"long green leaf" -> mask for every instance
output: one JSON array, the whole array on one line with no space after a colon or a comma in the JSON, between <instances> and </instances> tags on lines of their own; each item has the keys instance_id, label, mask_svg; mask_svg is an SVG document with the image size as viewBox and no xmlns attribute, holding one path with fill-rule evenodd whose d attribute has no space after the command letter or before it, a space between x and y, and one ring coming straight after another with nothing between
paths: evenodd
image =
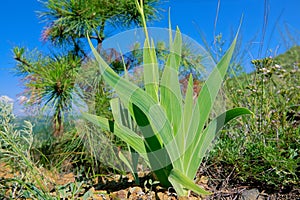
<instances>
[{"instance_id":1,"label":"long green leaf","mask_svg":"<svg viewBox=\"0 0 300 200\"><path fill-rule=\"evenodd\" d=\"M120 98L124 102L129 102L137 106L147 117L152 127L154 132L159 134L164 144L168 144L173 138L171 126L166 116L164 111L159 104L156 103L151 96L150 96L143 90L134 84L127 80L123 78L118 76L99 55L89 39L89 43L93 53L99 65L101 72L102 76L107 83L116 91ZM129 108L129 105L125 105L125 107Z\"/></svg>"},{"instance_id":2,"label":"long green leaf","mask_svg":"<svg viewBox=\"0 0 300 200\"><path fill-rule=\"evenodd\" d=\"M173 140L172 128L166 116L163 108L158 104L155 101L148 93L143 90L127 80L123 78L118 76L107 64L101 57L91 43L89 39L90 46L99 65L103 79L112 87L113 87L121 99L132 104L135 109L128 109L136 113L131 113L135 118L144 136L149 141L146 143L148 150L148 154L149 160L154 161L151 164L156 174L159 173L162 177L159 181L166 186L171 186L167 179L168 174L172 168L172 164L169 158L169 154L166 152L172 152L165 150L172 148L172 145L167 145ZM116 135L124 141L134 148L137 148L131 141L127 139L122 136ZM161 140L167 146L162 146L160 143ZM126 128L122 129L123 131L130 132ZM128 105L124 105L128 107L126 108L131 107ZM153 152L149 153L151 149ZM136 151L140 153L139 151L135 149Z\"/></svg>"},{"instance_id":3,"label":"long green leaf","mask_svg":"<svg viewBox=\"0 0 300 200\"><path fill-rule=\"evenodd\" d=\"M220 89L230 63L236 43L236 38L235 38L230 47L224 56L211 73L203 86L200 92L197 100L197 104L199 104L199 110L195 110L196 114L200 114L201 116L199 124L199 129L202 130L206 122L207 121L217 95Z\"/></svg>"},{"instance_id":4,"label":"long green leaf","mask_svg":"<svg viewBox=\"0 0 300 200\"><path fill-rule=\"evenodd\" d=\"M181 47L182 45L181 34L178 28L177 29L173 46L170 44L175 50L171 50L166 63L162 76L160 87L160 92L161 104L165 109L167 116L173 127L173 133L177 135L178 127L179 127L182 115L182 97L181 90L178 78L178 69L180 64L181 58Z\"/></svg>"},{"instance_id":5,"label":"long green leaf","mask_svg":"<svg viewBox=\"0 0 300 200\"><path fill-rule=\"evenodd\" d=\"M104 130L112 131L115 135L128 144L132 147L145 159L147 159L146 152L146 148L145 150L143 139L134 132L128 128L126 127L121 128L117 126L110 123L108 119L98 116L87 113L82 113L83 117L84 118L89 121L98 126Z\"/></svg>"},{"instance_id":6,"label":"long green leaf","mask_svg":"<svg viewBox=\"0 0 300 200\"><path fill-rule=\"evenodd\" d=\"M158 64L156 56L156 54L154 46L154 42L152 40L151 46L147 46L149 45L149 43L146 38L144 45L143 52L143 59L144 79L144 84L146 92L156 101L154 102L158 102L158 95L159 79Z\"/></svg>"},{"instance_id":7,"label":"long green leaf","mask_svg":"<svg viewBox=\"0 0 300 200\"><path fill-rule=\"evenodd\" d=\"M186 164L191 167L188 170L188 176L190 177L194 177L200 165L205 154L212 143L212 142L216 137L217 133L221 130L223 126L229 122L231 120L242 115L250 114L254 114L251 111L245 108L235 108L226 111L211 121L208 125L204 130L200 137L195 140L196 141L196 145L192 152L191 156L190 163Z\"/></svg>"},{"instance_id":8,"label":"long green leaf","mask_svg":"<svg viewBox=\"0 0 300 200\"><path fill-rule=\"evenodd\" d=\"M138 107L133 104L130 108L132 108L134 115L135 120L139 126L142 133L143 133L145 146L146 150L148 154L148 161L155 174L160 177L160 181L162 185L167 186L171 186L167 178L172 168L171 161L168 155L161 142L157 136L152 129L147 117ZM154 62L151 56L155 56L156 58L155 51L151 53L151 49L145 48L144 55L144 61L148 64L144 65L145 69L148 73L148 76L155 72L151 71L156 67L156 71L158 68L156 59ZM111 105L113 113L115 119L117 124L124 124L128 117L123 116L120 105L119 101L117 99L111 101ZM153 99L157 98L158 93L157 91L158 83L153 83L155 78L150 76L150 79L144 81L150 87L146 87L146 91ZM147 43L145 41L145 46ZM157 77L158 80L158 74Z\"/></svg>"},{"instance_id":9,"label":"long green leaf","mask_svg":"<svg viewBox=\"0 0 300 200\"><path fill-rule=\"evenodd\" d=\"M196 193L200 195L207 195L211 194L211 193L205 190L197 185L188 177L178 170L177 169L173 169L170 174L169 176L169 180L173 185L173 183L175 184L176 183L181 185L185 188L189 190L191 190ZM178 190L184 192L182 193L178 193L179 196L185 196L187 195L185 191L181 189Z\"/></svg>"},{"instance_id":10,"label":"long green leaf","mask_svg":"<svg viewBox=\"0 0 300 200\"><path fill-rule=\"evenodd\" d=\"M192 115L194 106L193 93L193 78L191 74L188 81L188 84L184 102L183 115L181 121L179 130L176 136L176 143L178 146L179 151L183 154L186 150L186 140L187 134L193 130L189 130L190 124L192 119ZM183 163L184 165L182 155L180 158L174 161L174 166L178 169L182 171L184 170ZM195 116L198 117L198 118L192 120L198 120L199 117L200 116ZM196 129L194 129L195 133Z\"/></svg>"},{"instance_id":11,"label":"long green leaf","mask_svg":"<svg viewBox=\"0 0 300 200\"><path fill-rule=\"evenodd\" d=\"M195 108L193 111L193 119L198 115L200 115L199 121L193 120L192 121L190 125L192 129L196 129L196 135L194 131L189 132L187 139L188 144L187 145L188 148L185 154L184 162L186 171L188 177L192 177L195 173L195 171L192 171L193 168L191 166L193 162L192 159L192 155L198 143L197 138L201 138L201 134L205 124L207 121L215 100L220 88L228 68L235 46L236 42L236 38L235 38L229 49L211 73L201 89L201 90L196 103Z\"/></svg>"},{"instance_id":12,"label":"long green leaf","mask_svg":"<svg viewBox=\"0 0 300 200\"><path fill-rule=\"evenodd\" d=\"M184 110L182 122L182 131L185 135L185 137L189 130L189 126L191 122L192 118L192 116L194 105L193 92L194 94L193 85L193 77L191 73L189 79L187 89L185 97L184 106ZM198 119L194 119L192 120L196 120Z\"/></svg>"},{"instance_id":13,"label":"long green leaf","mask_svg":"<svg viewBox=\"0 0 300 200\"><path fill-rule=\"evenodd\" d=\"M148 154L148 159L152 169L159 179L161 184L166 187L167 187L171 186L168 180L168 177L170 172L173 167L168 153L157 137L157 135L155 135L146 116L139 108L134 105L133 106L134 114L136 121L140 128L144 136L145 146L146 150Z\"/></svg>"},{"instance_id":14,"label":"long green leaf","mask_svg":"<svg viewBox=\"0 0 300 200\"><path fill-rule=\"evenodd\" d=\"M173 164L178 164L174 162L181 156L181 152L179 149L178 140L181 141L180 137L177 141L174 137L178 138L176 135L179 129L181 121L183 109L182 101L183 101L179 82L178 77L178 69L180 64L181 56L181 48L182 44L180 31L177 29L174 42L173 44L169 44L177 51L171 51L169 55L162 75L160 87L160 101L161 105L164 109L168 119L172 126L172 135L173 137L172 144L169 145L168 152Z\"/></svg>"}]
</instances>

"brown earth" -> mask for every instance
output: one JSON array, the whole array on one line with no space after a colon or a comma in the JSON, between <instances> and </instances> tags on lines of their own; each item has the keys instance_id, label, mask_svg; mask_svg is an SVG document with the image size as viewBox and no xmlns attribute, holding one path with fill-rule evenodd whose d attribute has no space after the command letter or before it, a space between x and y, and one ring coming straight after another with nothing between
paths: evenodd
<instances>
[{"instance_id":1,"label":"brown earth","mask_svg":"<svg viewBox=\"0 0 300 200\"><path fill-rule=\"evenodd\" d=\"M254 199L261 200L282 200L287 199L296 200L300 200L300 189L294 189L285 194L281 193L269 194L266 191L257 189L254 187L248 186L226 187L218 188L205 176L201 176L195 181L202 187L212 192L212 195L204 197L205 196L199 196L192 193L189 197L182 198L178 198L175 192L171 188L165 189L156 184L151 185L149 182L152 178L150 173L144 173L140 172L139 175L141 184L139 185L135 184L131 174L123 175L114 175L114 174L102 176L89 181L82 185L82 189L77 193L76 199L81 199L84 194L88 192L93 195L87 199L102 200L107 200L111 199L115 200L120 199L150 200L154 199L165 200L188 199L218 199L231 200L236 199L250 200ZM43 168L39 168L39 171L43 174L45 186L53 197L56 195L54 188L58 186L62 186L78 182L77 177L72 173L61 174L47 170ZM7 183L15 178L19 178L22 176L19 172L15 172L7 165L0 163L0 192L2 192L6 189L5 193L2 196L8 195L12 190Z\"/></svg>"}]
</instances>

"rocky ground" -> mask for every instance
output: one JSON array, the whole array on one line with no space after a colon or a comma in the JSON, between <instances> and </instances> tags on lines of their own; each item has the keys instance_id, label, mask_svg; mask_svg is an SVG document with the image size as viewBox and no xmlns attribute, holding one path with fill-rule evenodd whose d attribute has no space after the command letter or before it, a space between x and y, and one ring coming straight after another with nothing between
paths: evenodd
<instances>
[{"instance_id":1,"label":"rocky ground","mask_svg":"<svg viewBox=\"0 0 300 200\"><path fill-rule=\"evenodd\" d=\"M163 188L153 181L150 173L139 173L140 180L140 184L136 184L131 174L123 175L109 175L101 176L93 180L85 180L81 177L72 173L64 174L59 174L43 169L43 173L51 183L47 185L47 188L53 197L57 196L58 189L57 185L62 187L65 194L72 193L72 197L67 197L64 199L84 199L84 197L89 197L86 199L103 200L116 199L148 200L157 199L161 200L194 199L208 200L212 199L229 200L278 200L283 199L292 200L300 200L300 189L291 189L288 191L269 194L268 191L262 189L258 189L254 186L228 186L220 188L216 186L210 181L208 177L201 176L197 180L197 184L213 193L209 196L201 196L191 193L190 197L182 198L178 198L173 188ZM21 175L15 172L14 172L7 166L3 164L0 164L0 199L7 199L14 189L10 183L15 177ZM74 195L71 190L77 185L78 187L77 193Z\"/></svg>"}]
</instances>

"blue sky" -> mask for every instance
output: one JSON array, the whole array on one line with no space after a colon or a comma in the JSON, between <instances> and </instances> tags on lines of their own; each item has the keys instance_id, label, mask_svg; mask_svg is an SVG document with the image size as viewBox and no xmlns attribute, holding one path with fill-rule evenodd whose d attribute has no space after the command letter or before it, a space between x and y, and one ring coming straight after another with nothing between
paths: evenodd
<instances>
[{"instance_id":1,"label":"blue sky","mask_svg":"<svg viewBox=\"0 0 300 200\"><path fill-rule=\"evenodd\" d=\"M264 0L221 0L220 4L216 29L214 25L216 17L216 12L218 5L218 0L170 0L161 4L166 11L171 6L171 17L173 28L178 25L182 32L201 43L201 39L199 29L204 34L208 42L212 43L214 34L222 33L227 45L233 34L237 29L239 25L241 16L244 14L241 33L244 48L248 50L245 57L245 63L250 63L251 59L272 55L284 52L289 44L283 40L283 38L279 32L287 33L283 29L288 26L293 35L296 31L300 36L300 0L268 0L268 20L265 38L261 53L257 50L261 47L262 29L264 22L264 11L265 9ZM0 21L1 25L0 38L0 96L6 95L15 100L18 94L22 92L23 88L19 81L19 77L14 76L11 72L15 64L12 55L12 48L18 45L25 46L30 49L37 48L47 51L49 47L41 41L40 37L44 24L40 23L35 12L43 9L42 4L35 0L12 0L10 1L3 1L0 8ZM168 12L162 13L162 20L159 22L151 23L150 26L163 27L168 27ZM299 37L294 39L296 39L299 45Z\"/></svg>"}]
</instances>

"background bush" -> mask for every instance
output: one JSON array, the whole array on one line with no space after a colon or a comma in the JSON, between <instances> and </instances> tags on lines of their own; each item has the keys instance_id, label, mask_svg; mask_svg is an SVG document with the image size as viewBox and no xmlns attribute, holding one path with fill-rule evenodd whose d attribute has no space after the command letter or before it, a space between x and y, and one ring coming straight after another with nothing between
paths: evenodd
<instances>
[{"instance_id":1,"label":"background bush","mask_svg":"<svg viewBox=\"0 0 300 200\"><path fill-rule=\"evenodd\" d=\"M232 183L236 183L273 188L277 190L299 185L300 157L299 158L300 134L299 118L300 114L300 95L299 91L300 87L299 54L299 47L294 47L283 55L281 55L274 59L270 58L251 61L256 69L253 73L230 78L225 83L226 92L228 99L227 105L231 107L246 106L256 114L254 119L241 120L238 122L232 122L216 142L216 145L209 155L208 163L212 170L218 172L219 176L213 177L230 180Z\"/></svg>"}]
</instances>

